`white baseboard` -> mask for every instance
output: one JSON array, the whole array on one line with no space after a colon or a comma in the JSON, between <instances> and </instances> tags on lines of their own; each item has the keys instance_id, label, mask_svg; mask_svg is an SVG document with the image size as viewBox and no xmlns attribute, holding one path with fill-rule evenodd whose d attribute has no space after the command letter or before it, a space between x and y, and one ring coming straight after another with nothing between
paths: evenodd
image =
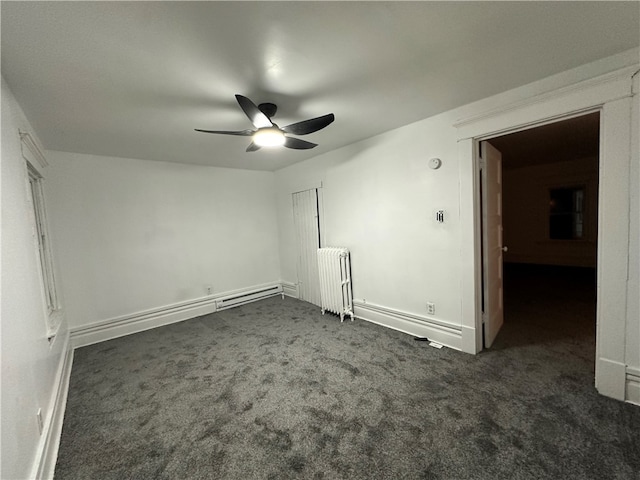
<instances>
[{"instance_id":1,"label":"white baseboard","mask_svg":"<svg viewBox=\"0 0 640 480\"><path fill-rule=\"evenodd\" d=\"M462 350L461 326L444 321L416 315L381 306L363 302L358 300L354 300L354 313L355 317L418 337L426 337L453 349Z\"/></svg>"},{"instance_id":2,"label":"white baseboard","mask_svg":"<svg viewBox=\"0 0 640 480\"><path fill-rule=\"evenodd\" d=\"M299 297L299 293L298 286L297 284L281 281L282 285L284 294L287 296L298 299Z\"/></svg>"},{"instance_id":3,"label":"white baseboard","mask_svg":"<svg viewBox=\"0 0 640 480\"><path fill-rule=\"evenodd\" d=\"M626 367L624 363L604 358L597 358L596 363L596 388L600 394L619 400L625 401L626 376Z\"/></svg>"},{"instance_id":4,"label":"white baseboard","mask_svg":"<svg viewBox=\"0 0 640 480\"><path fill-rule=\"evenodd\" d=\"M482 349L482 344L481 340L483 340L476 335L476 328L462 325L461 330L461 351L466 353L475 354L479 353Z\"/></svg>"},{"instance_id":5,"label":"white baseboard","mask_svg":"<svg viewBox=\"0 0 640 480\"><path fill-rule=\"evenodd\" d=\"M188 302L182 302L151 310L136 313L107 320L76 328L71 331L72 347L77 348L94 344L143 331L215 312L216 308L215 304L216 300L213 296Z\"/></svg>"},{"instance_id":6,"label":"white baseboard","mask_svg":"<svg viewBox=\"0 0 640 480\"><path fill-rule=\"evenodd\" d=\"M625 398L626 402L634 404L640 406L640 368L626 367L626 393Z\"/></svg>"},{"instance_id":7,"label":"white baseboard","mask_svg":"<svg viewBox=\"0 0 640 480\"><path fill-rule=\"evenodd\" d=\"M280 282L274 282L221 293L187 301L172 304L107 320L76 328L71 330L71 339L74 348L82 347L128 335L212 313L216 311L216 303L222 299L228 299L229 297L250 295L267 287L280 286ZM263 297L257 297L243 302L256 301Z\"/></svg>"},{"instance_id":8,"label":"white baseboard","mask_svg":"<svg viewBox=\"0 0 640 480\"><path fill-rule=\"evenodd\" d=\"M68 335L65 341L61 363L56 376L53 405L50 414L46 420L38 449L37 459L32 472L31 478L40 479L53 479L57 458L68 394L71 371L73 360L73 349Z\"/></svg>"}]
</instances>

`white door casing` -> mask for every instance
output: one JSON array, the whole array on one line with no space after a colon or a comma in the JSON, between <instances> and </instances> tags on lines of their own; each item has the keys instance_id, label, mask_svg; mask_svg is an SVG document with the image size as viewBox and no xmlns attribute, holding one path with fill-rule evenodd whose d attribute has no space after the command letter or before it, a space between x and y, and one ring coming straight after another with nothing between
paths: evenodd
<instances>
[{"instance_id":1,"label":"white door casing","mask_svg":"<svg viewBox=\"0 0 640 480\"><path fill-rule=\"evenodd\" d=\"M555 90L503 105L456 122L460 161L462 293L462 344L464 352L477 353L482 349L481 296L482 288L480 234L481 215L476 206L479 188L476 151L481 141L521 130L597 111L601 113L598 212L597 309L596 358L595 385L600 394L621 400L627 399L625 388L627 382L625 351L628 347L625 336L627 317L627 274L630 257L629 245L630 185L629 178L631 154L632 82L639 65L634 65Z\"/></svg>"},{"instance_id":2,"label":"white door casing","mask_svg":"<svg viewBox=\"0 0 640 480\"><path fill-rule=\"evenodd\" d=\"M503 236L502 213L502 162L501 153L485 140L481 145L482 207L483 237L482 241L483 249L483 295L484 347L490 348L503 324L504 319L503 296L503 249L502 240Z\"/></svg>"}]
</instances>

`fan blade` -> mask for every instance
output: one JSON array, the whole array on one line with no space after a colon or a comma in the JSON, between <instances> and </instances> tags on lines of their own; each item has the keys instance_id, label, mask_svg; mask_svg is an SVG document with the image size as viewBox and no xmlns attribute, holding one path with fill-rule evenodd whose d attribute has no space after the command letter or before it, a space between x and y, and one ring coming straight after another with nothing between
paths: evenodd
<instances>
[{"instance_id":1,"label":"fan blade","mask_svg":"<svg viewBox=\"0 0 640 480\"><path fill-rule=\"evenodd\" d=\"M291 137L286 137L284 145L285 147L293 149L309 149L313 148L318 145L307 141Z\"/></svg>"},{"instance_id":2,"label":"fan blade","mask_svg":"<svg viewBox=\"0 0 640 480\"><path fill-rule=\"evenodd\" d=\"M261 147L253 142L247 147L246 152L253 152L259 150Z\"/></svg>"},{"instance_id":3,"label":"fan blade","mask_svg":"<svg viewBox=\"0 0 640 480\"><path fill-rule=\"evenodd\" d=\"M209 130L195 129L195 131L207 133L218 134L234 135L243 136L250 136L254 133L256 133L252 130L232 131L225 131Z\"/></svg>"},{"instance_id":4,"label":"fan blade","mask_svg":"<svg viewBox=\"0 0 640 480\"><path fill-rule=\"evenodd\" d=\"M281 128L284 132L299 135L304 135L315 132L327 126L334 121L335 117L334 114L328 114L323 116L304 121L298 122Z\"/></svg>"},{"instance_id":5,"label":"fan blade","mask_svg":"<svg viewBox=\"0 0 640 480\"><path fill-rule=\"evenodd\" d=\"M261 128L270 127L273 125L269 118L248 98L238 94L235 95L235 96L238 103L244 112L256 128Z\"/></svg>"}]
</instances>

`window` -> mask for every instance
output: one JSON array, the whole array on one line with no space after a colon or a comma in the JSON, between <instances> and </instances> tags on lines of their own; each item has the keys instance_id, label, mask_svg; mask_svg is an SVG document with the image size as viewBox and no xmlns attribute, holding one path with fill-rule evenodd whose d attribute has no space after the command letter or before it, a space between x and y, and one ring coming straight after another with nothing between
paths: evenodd
<instances>
[{"instance_id":1,"label":"window","mask_svg":"<svg viewBox=\"0 0 640 480\"><path fill-rule=\"evenodd\" d=\"M31 164L27 163L35 224L38 251L41 269L43 288L47 307L48 319L48 333L49 337L55 335L59 322L59 315L54 314L59 310L58 298L56 291L54 273L50 247L49 236L47 227L43 188L43 178L39 173Z\"/></svg>"},{"instance_id":2,"label":"window","mask_svg":"<svg viewBox=\"0 0 640 480\"><path fill-rule=\"evenodd\" d=\"M582 239L584 236L584 220L585 186L577 186L579 187L555 188L549 190L550 197L549 222L549 239Z\"/></svg>"},{"instance_id":3,"label":"window","mask_svg":"<svg viewBox=\"0 0 640 480\"><path fill-rule=\"evenodd\" d=\"M34 234L36 238L36 247L39 260L42 286L46 308L46 330L48 338L52 346L59 327L62 322L63 316L55 285L55 280L46 215L43 187L43 177L40 172L40 168L45 169L49 164L31 133L20 130L19 134L21 142L22 155L25 161L27 168L29 185L28 186L33 208Z\"/></svg>"}]
</instances>

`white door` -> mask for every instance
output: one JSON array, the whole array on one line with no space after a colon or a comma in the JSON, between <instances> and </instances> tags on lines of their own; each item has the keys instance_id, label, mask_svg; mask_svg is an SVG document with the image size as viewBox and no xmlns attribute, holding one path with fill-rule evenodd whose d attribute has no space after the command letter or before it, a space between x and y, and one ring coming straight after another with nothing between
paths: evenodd
<instances>
[{"instance_id":1,"label":"white door","mask_svg":"<svg viewBox=\"0 0 640 480\"><path fill-rule=\"evenodd\" d=\"M294 222L297 240L297 266L299 298L310 303L320 306L320 297L319 278L317 258L317 250L320 246L319 215L318 188L293 194L293 204Z\"/></svg>"},{"instance_id":2,"label":"white door","mask_svg":"<svg viewBox=\"0 0 640 480\"><path fill-rule=\"evenodd\" d=\"M481 157L482 186L483 278L483 310L484 332L484 348L490 348L504 322L503 296L503 249L507 250L502 241L502 160L500 152L484 140L480 145Z\"/></svg>"}]
</instances>

